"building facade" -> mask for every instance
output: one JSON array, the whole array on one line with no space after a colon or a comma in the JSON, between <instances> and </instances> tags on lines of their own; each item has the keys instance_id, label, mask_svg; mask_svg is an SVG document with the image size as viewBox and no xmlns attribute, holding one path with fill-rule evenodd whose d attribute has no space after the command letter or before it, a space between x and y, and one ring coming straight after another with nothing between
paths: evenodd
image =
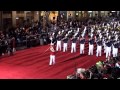
<instances>
[{"instance_id":1,"label":"building facade","mask_svg":"<svg viewBox=\"0 0 120 90\"><path fill-rule=\"evenodd\" d=\"M0 11L0 28L3 29L1 28L6 28L10 26L16 26L23 22L25 20L34 21L38 21L44 17L48 20L53 21L53 20L56 21L58 17L62 18L66 20L70 18L75 18L80 19L89 17L102 16L107 16L108 14L108 13L112 12L116 14L119 14L119 11Z\"/></svg>"}]
</instances>

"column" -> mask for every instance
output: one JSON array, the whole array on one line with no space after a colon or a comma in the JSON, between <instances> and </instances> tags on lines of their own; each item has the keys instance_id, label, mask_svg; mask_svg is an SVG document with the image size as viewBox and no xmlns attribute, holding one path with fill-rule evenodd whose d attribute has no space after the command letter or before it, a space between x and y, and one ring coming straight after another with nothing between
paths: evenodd
<instances>
[{"instance_id":1,"label":"column","mask_svg":"<svg viewBox=\"0 0 120 90\"><path fill-rule=\"evenodd\" d=\"M105 15L105 11L101 11L101 16L104 16Z\"/></svg>"},{"instance_id":2,"label":"column","mask_svg":"<svg viewBox=\"0 0 120 90\"><path fill-rule=\"evenodd\" d=\"M15 26L16 26L16 11L12 11L12 25Z\"/></svg>"},{"instance_id":3,"label":"column","mask_svg":"<svg viewBox=\"0 0 120 90\"><path fill-rule=\"evenodd\" d=\"M93 11L93 17L95 17L96 11Z\"/></svg>"},{"instance_id":4,"label":"column","mask_svg":"<svg viewBox=\"0 0 120 90\"><path fill-rule=\"evenodd\" d=\"M97 15L98 17L98 11L95 11L95 17Z\"/></svg>"},{"instance_id":5,"label":"column","mask_svg":"<svg viewBox=\"0 0 120 90\"><path fill-rule=\"evenodd\" d=\"M108 14L108 11L105 11L105 16L109 15Z\"/></svg>"},{"instance_id":6,"label":"column","mask_svg":"<svg viewBox=\"0 0 120 90\"><path fill-rule=\"evenodd\" d=\"M27 11L24 11L24 20L27 20Z\"/></svg>"},{"instance_id":7,"label":"column","mask_svg":"<svg viewBox=\"0 0 120 90\"><path fill-rule=\"evenodd\" d=\"M2 11L0 11L0 30L1 30L3 25L2 24L3 19L2 18Z\"/></svg>"},{"instance_id":8,"label":"column","mask_svg":"<svg viewBox=\"0 0 120 90\"><path fill-rule=\"evenodd\" d=\"M88 15L88 11L84 11L84 17L86 17L87 19Z\"/></svg>"},{"instance_id":9,"label":"column","mask_svg":"<svg viewBox=\"0 0 120 90\"><path fill-rule=\"evenodd\" d=\"M39 11L34 11L34 21L39 21Z\"/></svg>"},{"instance_id":10,"label":"column","mask_svg":"<svg viewBox=\"0 0 120 90\"><path fill-rule=\"evenodd\" d=\"M100 18L101 14L101 11L98 11L98 15Z\"/></svg>"}]
</instances>

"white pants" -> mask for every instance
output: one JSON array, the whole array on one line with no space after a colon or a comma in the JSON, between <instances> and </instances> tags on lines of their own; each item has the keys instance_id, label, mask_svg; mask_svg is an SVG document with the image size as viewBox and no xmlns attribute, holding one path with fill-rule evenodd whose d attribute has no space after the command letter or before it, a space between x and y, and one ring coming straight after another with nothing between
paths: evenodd
<instances>
[{"instance_id":1,"label":"white pants","mask_svg":"<svg viewBox=\"0 0 120 90\"><path fill-rule=\"evenodd\" d=\"M114 57L115 51L114 46L112 46L112 54Z\"/></svg>"},{"instance_id":2,"label":"white pants","mask_svg":"<svg viewBox=\"0 0 120 90\"><path fill-rule=\"evenodd\" d=\"M67 43L63 43L63 52L67 51L67 46L68 44Z\"/></svg>"},{"instance_id":3,"label":"white pants","mask_svg":"<svg viewBox=\"0 0 120 90\"><path fill-rule=\"evenodd\" d=\"M61 52L61 41L57 41L56 51L58 51L60 49Z\"/></svg>"},{"instance_id":4,"label":"white pants","mask_svg":"<svg viewBox=\"0 0 120 90\"><path fill-rule=\"evenodd\" d=\"M55 55L50 55L50 60L49 65L55 64Z\"/></svg>"},{"instance_id":5,"label":"white pants","mask_svg":"<svg viewBox=\"0 0 120 90\"><path fill-rule=\"evenodd\" d=\"M111 57L111 47L106 47L106 57L107 59L110 55Z\"/></svg>"},{"instance_id":6,"label":"white pants","mask_svg":"<svg viewBox=\"0 0 120 90\"><path fill-rule=\"evenodd\" d=\"M13 52L16 52L16 50L17 49L13 48Z\"/></svg>"},{"instance_id":7,"label":"white pants","mask_svg":"<svg viewBox=\"0 0 120 90\"><path fill-rule=\"evenodd\" d=\"M97 46L96 56L98 57L98 55L101 56L102 46Z\"/></svg>"},{"instance_id":8,"label":"white pants","mask_svg":"<svg viewBox=\"0 0 120 90\"><path fill-rule=\"evenodd\" d=\"M90 45L89 43L89 50L88 55L93 55L93 47L94 49L93 45Z\"/></svg>"},{"instance_id":9,"label":"white pants","mask_svg":"<svg viewBox=\"0 0 120 90\"><path fill-rule=\"evenodd\" d=\"M106 53L106 46L104 42L104 53Z\"/></svg>"},{"instance_id":10,"label":"white pants","mask_svg":"<svg viewBox=\"0 0 120 90\"><path fill-rule=\"evenodd\" d=\"M76 43L72 43L71 48L71 53L73 53L73 51L76 52Z\"/></svg>"},{"instance_id":11,"label":"white pants","mask_svg":"<svg viewBox=\"0 0 120 90\"><path fill-rule=\"evenodd\" d=\"M117 57L118 53L118 48L114 48L113 46L113 53L112 51L113 57Z\"/></svg>"},{"instance_id":12,"label":"white pants","mask_svg":"<svg viewBox=\"0 0 120 90\"><path fill-rule=\"evenodd\" d=\"M84 54L84 44L80 44L80 54Z\"/></svg>"}]
</instances>

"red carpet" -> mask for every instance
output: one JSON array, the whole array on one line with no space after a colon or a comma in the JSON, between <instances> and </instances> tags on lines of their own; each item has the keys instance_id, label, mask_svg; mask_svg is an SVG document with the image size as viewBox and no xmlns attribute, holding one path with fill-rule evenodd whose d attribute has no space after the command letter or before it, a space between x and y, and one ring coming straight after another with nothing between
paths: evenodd
<instances>
[{"instance_id":1,"label":"red carpet","mask_svg":"<svg viewBox=\"0 0 120 90\"><path fill-rule=\"evenodd\" d=\"M75 64L77 68L88 68L95 64L97 61L101 60L105 60L105 54L103 54L103 52L101 57L96 57L96 46L94 49L94 55L92 56L88 56L88 44L86 44L85 49L85 55L80 55L79 52L79 45L77 48L77 53L70 53L70 49L69 47L68 52L62 53L64 52L56 52L56 64L52 66L49 66L49 52L48 50L45 54L41 54L49 47L48 45L44 46L35 47L30 49L25 50L17 51L15 55L7 57L4 57L0 58L0 79L66 79L67 75L72 74L74 73L75 69Z\"/></svg>"}]
</instances>

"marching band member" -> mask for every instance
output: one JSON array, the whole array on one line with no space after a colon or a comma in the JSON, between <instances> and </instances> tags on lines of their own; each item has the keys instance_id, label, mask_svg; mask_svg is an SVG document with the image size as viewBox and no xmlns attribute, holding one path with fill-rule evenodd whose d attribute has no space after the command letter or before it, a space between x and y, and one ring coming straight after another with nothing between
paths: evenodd
<instances>
[{"instance_id":1,"label":"marching band member","mask_svg":"<svg viewBox=\"0 0 120 90\"><path fill-rule=\"evenodd\" d=\"M57 38L57 42L56 51L60 50L61 52L61 32L59 30Z\"/></svg>"},{"instance_id":2,"label":"marching band member","mask_svg":"<svg viewBox=\"0 0 120 90\"><path fill-rule=\"evenodd\" d=\"M50 58L49 65L51 65L55 64L55 54L54 43L51 42L50 49Z\"/></svg>"},{"instance_id":3,"label":"marching band member","mask_svg":"<svg viewBox=\"0 0 120 90\"><path fill-rule=\"evenodd\" d=\"M119 44L118 46L119 42L116 40L113 45L113 54L112 52L113 56L113 57L117 57L118 56L118 52Z\"/></svg>"},{"instance_id":4,"label":"marching band member","mask_svg":"<svg viewBox=\"0 0 120 90\"><path fill-rule=\"evenodd\" d=\"M98 56L96 57L101 56L102 46L102 42L101 37L97 42L97 51L96 56Z\"/></svg>"},{"instance_id":5,"label":"marching band member","mask_svg":"<svg viewBox=\"0 0 120 90\"><path fill-rule=\"evenodd\" d=\"M94 47L93 45L94 43L94 39L91 37L89 40L89 50L88 55L93 55L93 51Z\"/></svg>"},{"instance_id":6,"label":"marching band member","mask_svg":"<svg viewBox=\"0 0 120 90\"><path fill-rule=\"evenodd\" d=\"M106 43L106 57L109 61L111 54L111 48L112 44L110 40L110 38L109 38Z\"/></svg>"},{"instance_id":7,"label":"marching band member","mask_svg":"<svg viewBox=\"0 0 120 90\"><path fill-rule=\"evenodd\" d=\"M82 38L80 40L80 54L84 54L85 41L85 39L82 35Z\"/></svg>"},{"instance_id":8,"label":"marching band member","mask_svg":"<svg viewBox=\"0 0 120 90\"><path fill-rule=\"evenodd\" d=\"M65 38L63 40L63 52L67 51L67 50L68 46L67 48L68 44L68 37L67 39L68 34L66 34Z\"/></svg>"},{"instance_id":9,"label":"marching band member","mask_svg":"<svg viewBox=\"0 0 120 90\"><path fill-rule=\"evenodd\" d=\"M15 46L16 48L15 43L16 45L15 38L16 37L12 37L12 42L13 46L12 44L13 48L12 49L13 53L16 51Z\"/></svg>"},{"instance_id":10,"label":"marching band member","mask_svg":"<svg viewBox=\"0 0 120 90\"><path fill-rule=\"evenodd\" d=\"M76 44L77 38L74 36L73 35L72 42L71 49L71 53L76 52Z\"/></svg>"}]
</instances>

